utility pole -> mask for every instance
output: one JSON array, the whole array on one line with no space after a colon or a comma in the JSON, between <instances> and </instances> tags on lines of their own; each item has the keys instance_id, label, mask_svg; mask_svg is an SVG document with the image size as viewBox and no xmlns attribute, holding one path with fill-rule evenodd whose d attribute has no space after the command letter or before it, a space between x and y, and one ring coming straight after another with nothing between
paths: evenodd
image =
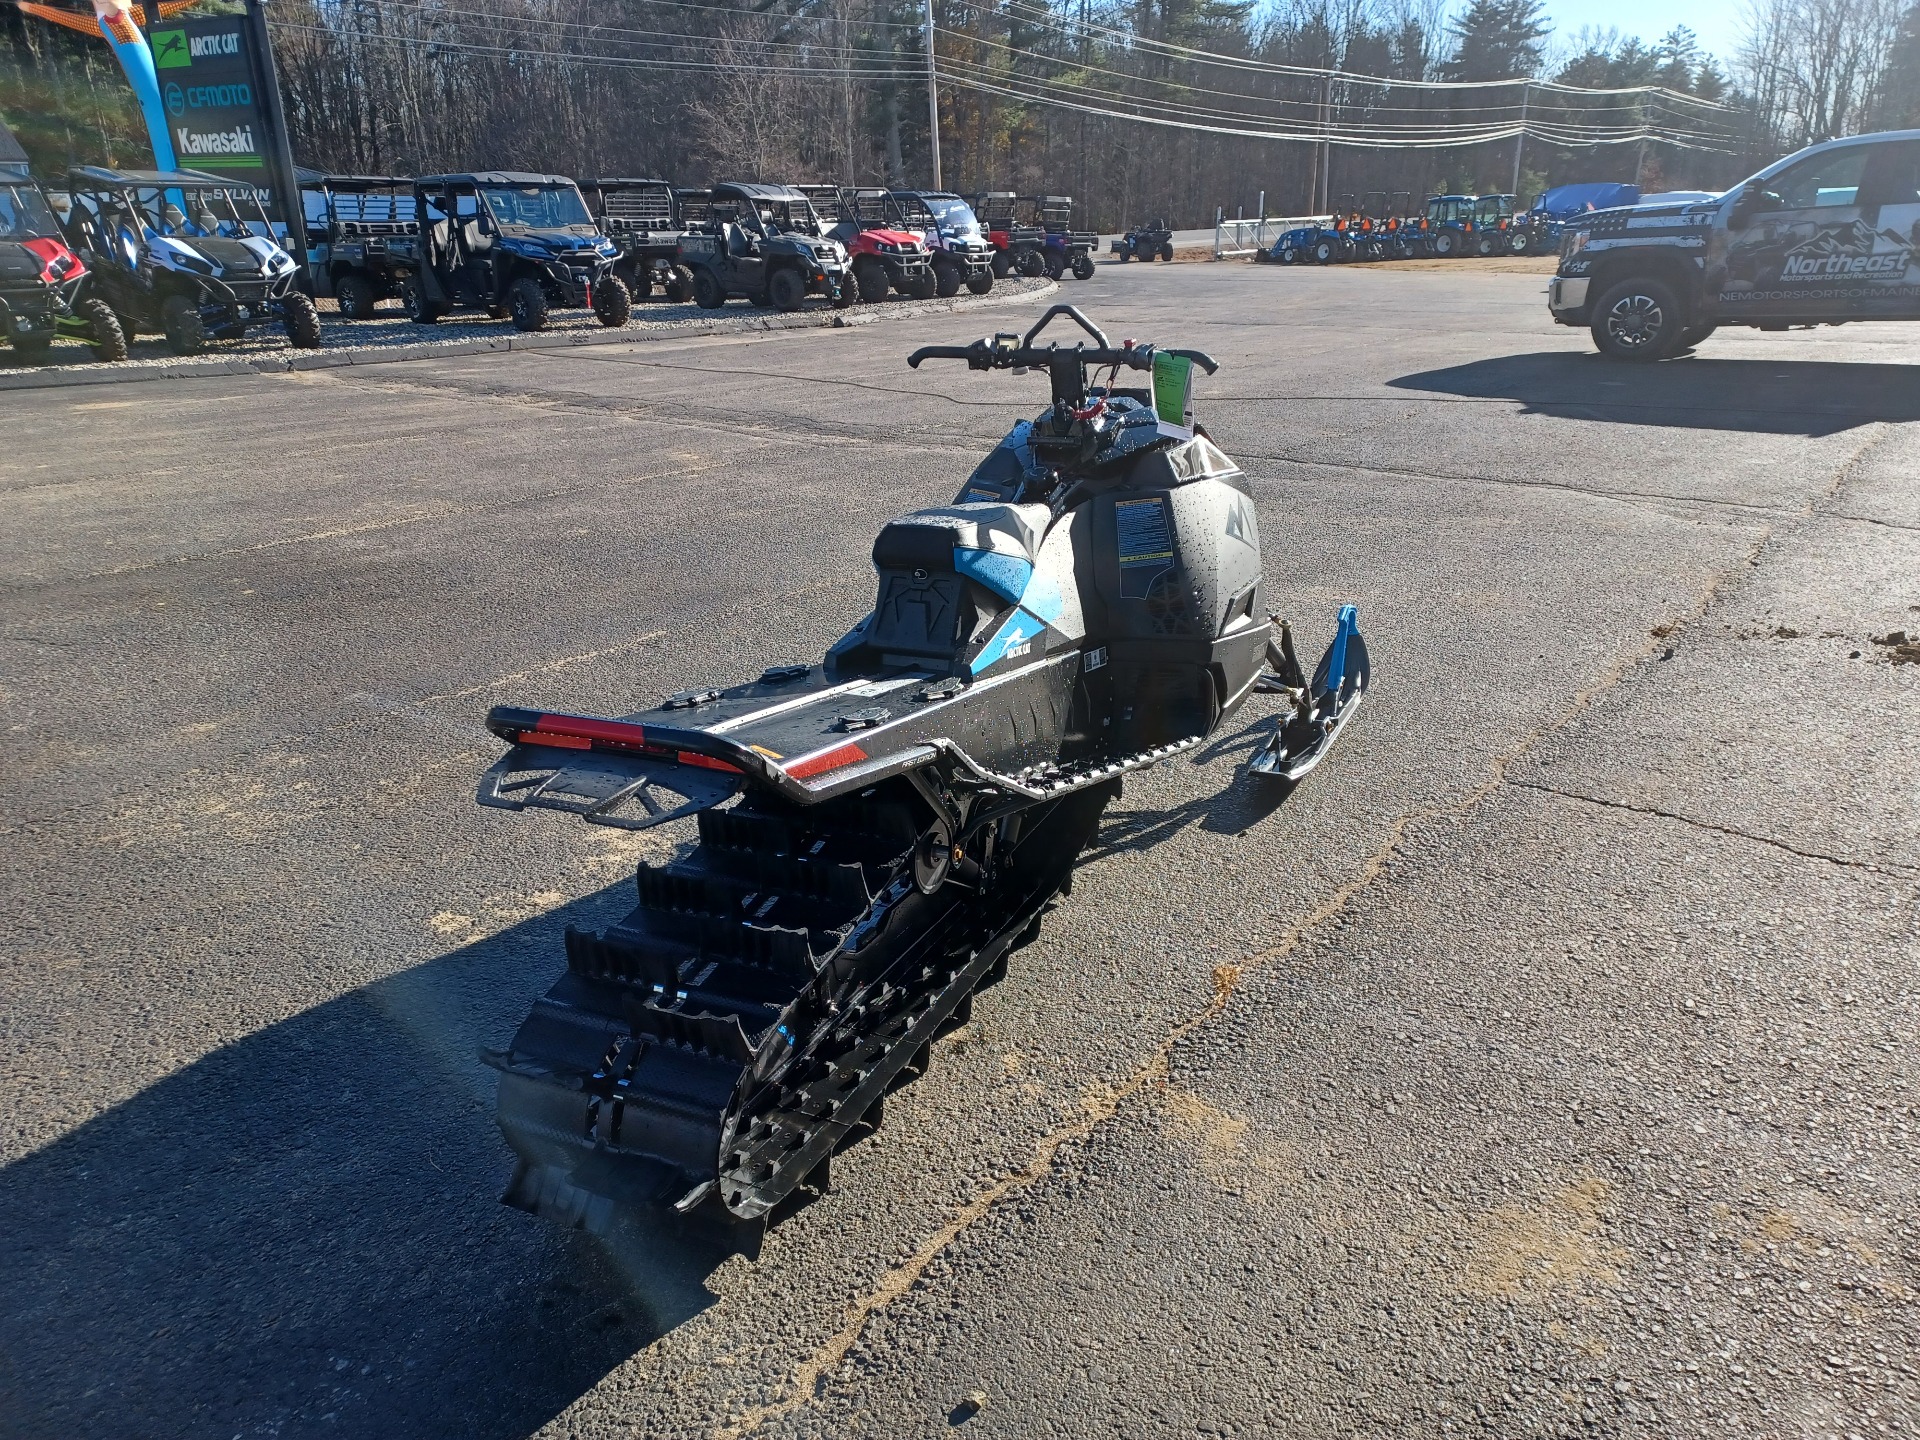
<instances>
[{"instance_id":1,"label":"utility pole","mask_svg":"<svg viewBox=\"0 0 1920 1440\"><path fill-rule=\"evenodd\" d=\"M1519 133L1516 138L1516 146L1513 167L1513 175L1510 189L1516 196L1516 205L1518 201L1518 190L1523 149L1526 132L1531 83L1530 79L1523 83Z\"/></svg>"},{"instance_id":2,"label":"utility pole","mask_svg":"<svg viewBox=\"0 0 1920 1440\"><path fill-rule=\"evenodd\" d=\"M1313 208L1316 214L1330 209L1330 181L1331 147L1330 136L1332 72L1330 60L1328 71L1323 78L1323 91L1321 105L1321 118L1322 138L1320 163L1318 168L1321 193L1318 204Z\"/></svg>"},{"instance_id":3,"label":"utility pole","mask_svg":"<svg viewBox=\"0 0 1920 1440\"><path fill-rule=\"evenodd\" d=\"M924 8L926 35L930 142L932 165L932 185L936 191L944 189L942 178L939 108L935 56L935 28L933 0L925 0Z\"/></svg>"}]
</instances>

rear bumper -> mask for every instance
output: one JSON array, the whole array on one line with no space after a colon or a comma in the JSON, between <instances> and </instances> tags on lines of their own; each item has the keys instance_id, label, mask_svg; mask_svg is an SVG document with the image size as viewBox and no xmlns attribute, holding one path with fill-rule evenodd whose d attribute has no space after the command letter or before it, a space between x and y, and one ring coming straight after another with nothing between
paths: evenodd
<instances>
[{"instance_id":1,"label":"rear bumper","mask_svg":"<svg viewBox=\"0 0 1920 1440\"><path fill-rule=\"evenodd\" d=\"M1565 277L1555 276L1550 282L1548 289L1548 306L1555 322L1566 325L1586 325L1588 318L1588 299L1591 283L1590 277Z\"/></svg>"}]
</instances>

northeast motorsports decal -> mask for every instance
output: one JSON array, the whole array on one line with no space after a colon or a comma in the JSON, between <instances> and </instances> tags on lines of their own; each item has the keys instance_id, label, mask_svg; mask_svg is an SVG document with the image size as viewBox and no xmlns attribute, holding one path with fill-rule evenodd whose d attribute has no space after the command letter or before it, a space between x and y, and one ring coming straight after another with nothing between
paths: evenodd
<instances>
[{"instance_id":1,"label":"northeast motorsports decal","mask_svg":"<svg viewBox=\"0 0 1920 1440\"><path fill-rule=\"evenodd\" d=\"M1877 293L1884 287L1905 286L1915 250L1914 236L1887 225L1874 225L1856 216L1832 221L1767 222L1730 240L1723 294L1730 300L1785 298L1790 294L1837 296L1844 293Z\"/></svg>"},{"instance_id":2,"label":"northeast motorsports decal","mask_svg":"<svg viewBox=\"0 0 1920 1440\"><path fill-rule=\"evenodd\" d=\"M1783 257L1781 280L1852 278L1903 280L1914 252L1909 238L1887 229L1876 229L1861 220L1821 231Z\"/></svg>"}]
</instances>

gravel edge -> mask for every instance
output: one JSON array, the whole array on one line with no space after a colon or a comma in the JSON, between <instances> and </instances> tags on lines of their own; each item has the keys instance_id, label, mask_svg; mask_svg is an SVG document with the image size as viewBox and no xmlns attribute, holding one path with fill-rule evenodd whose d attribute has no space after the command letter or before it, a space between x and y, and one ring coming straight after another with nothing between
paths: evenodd
<instances>
[{"instance_id":1,"label":"gravel edge","mask_svg":"<svg viewBox=\"0 0 1920 1440\"><path fill-rule=\"evenodd\" d=\"M662 340L820 328L840 328L1035 300L1059 291L1058 281L1031 289L949 299L846 310L822 309L793 314L744 314L702 326L683 324L560 333L532 332L379 347L342 346L309 351L286 350L262 356L211 356L162 365L123 366L98 364L54 367L42 370L0 371L0 392L243 374L274 374L389 363L481 353L636 343Z\"/></svg>"}]
</instances>

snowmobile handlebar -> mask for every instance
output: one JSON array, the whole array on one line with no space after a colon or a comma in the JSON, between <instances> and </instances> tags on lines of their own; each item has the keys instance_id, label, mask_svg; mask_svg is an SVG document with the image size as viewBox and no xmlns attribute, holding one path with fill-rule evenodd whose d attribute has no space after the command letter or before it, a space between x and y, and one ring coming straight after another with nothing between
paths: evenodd
<instances>
[{"instance_id":1,"label":"snowmobile handlebar","mask_svg":"<svg viewBox=\"0 0 1920 1440\"><path fill-rule=\"evenodd\" d=\"M1187 359L1211 374L1218 369L1217 363L1204 352L1129 343L1120 347L1076 345L1072 347L1024 345L1015 334L997 334L990 340L982 338L966 346L925 346L908 356L909 367L918 368L923 360L936 359L964 360L973 370L1048 368L1055 357L1074 357L1084 366L1123 366L1139 370L1152 370L1156 354L1167 354Z\"/></svg>"},{"instance_id":2,"label":"snowmobile handlebar","mask_svg":"<svg viewBox=\"0 0 1920 1440\"><path fill-rule=\"evenodd\" d=\"M1130 339L1115 349L1104 332L1073 305L1057 304L1049 308L1024 337L1013 333L996 333L990 340L983 338L967 346L930 346L914 351L907 360L912 369L927 359L964 359L972 370L1052 368L1057 360L1078 360L1081 366L1120 366L1151 371L1155 354L1164 353L1190 360L1212 375L1218 364L1202 351L1138 345ZM1067 350L1056 343L1040 346L1035 343L1042 331L1058 317L1068 318L1096 343L1091 348L1082 342Z\"/></svg>"}]
</instances>

